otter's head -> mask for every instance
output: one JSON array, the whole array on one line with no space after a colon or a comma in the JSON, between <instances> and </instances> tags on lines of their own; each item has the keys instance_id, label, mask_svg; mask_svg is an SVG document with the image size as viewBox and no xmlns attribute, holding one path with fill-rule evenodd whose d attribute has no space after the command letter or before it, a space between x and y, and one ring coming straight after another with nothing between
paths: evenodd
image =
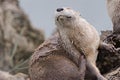
<instances>
[{"instance_id":1,"label":"otter's head","mask_svg":"<svg viewBox=\"0 0 120 80\"><path fill-rule=\"evenodd\" d=\"M73 24L74 24L75 21L79 21L76 19L79 19L80 15L79 13L75 11L70 8L58 8L57 10L56 8L55 17L55 21L56 25L64 26L65 27L69 27Z\"/></svg>"}]
</instances>

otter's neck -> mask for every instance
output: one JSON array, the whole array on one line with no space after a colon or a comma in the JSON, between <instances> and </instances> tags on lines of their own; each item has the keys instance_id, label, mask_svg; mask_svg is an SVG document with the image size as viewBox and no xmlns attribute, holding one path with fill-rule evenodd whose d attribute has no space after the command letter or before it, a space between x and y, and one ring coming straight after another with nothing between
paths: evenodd
<instances>
[{"instance_id":1,"label":"otter's neck","mask_svg":"<svg viewBox=\"0 0 120 80\"><path fill-rule=\"evenodd\" d=\"M59 34L63 36L64 35L64 36L68 36L68 35L72 34L72 35L78 35L79 34L79 35L84 35L84 33L86 33L86 29L89 29L86 27L86 24L88 24L84 19L78 19L77 21L71 22L71 25L67 26L66 25L62 25L60 26L60 25L58 26L58 32L59 32ZM77 33L79 33L77 34Z\"/></svg>"}]
</instances>

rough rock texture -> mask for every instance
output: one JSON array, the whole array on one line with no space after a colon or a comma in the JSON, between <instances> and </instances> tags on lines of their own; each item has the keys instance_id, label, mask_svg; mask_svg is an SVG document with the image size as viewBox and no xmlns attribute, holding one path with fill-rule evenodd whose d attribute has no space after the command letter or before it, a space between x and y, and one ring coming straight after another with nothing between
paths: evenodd
<instances>
[{"instance_id":1,"label":"rough rock texture","mask_svg":"<svg viewBox=\"0 0 120 80\"><path fill-rule=\"evenodd\" d=\"M0 80L29 80L28 76L22 73L17 73L19 74L13 75L9 74L8 72L0 71Z\"/></svg>"},{"instance_id":2,"label":"rough rock texture","mask_svg":"<svg viewBox=\"0 0 120 80\"><path fill-rule=\"evenodd\" d=\"M108 80L120 80L120 67L117 69L112 71L105 76Z\"/></svg>"},{"instance_id":3,"label":"rough rock texture","mask_svg":"<svg viewBox=\"0 0 120 80\"><path fill-rule=\"evenodd\" d=\"M44 41L44 35L42 31L37 29L33 28L30 21L29 20L27 16L21 8L20 8L18 0L0 0L0 69L12 72L16 71L16 72L20 70L20 72L22 71L26 73L28 71L26 71L28 67L28 60L29 56L33 53L35 48Z\"/></svg>"},{"instance_id":4,"label":"rough rock texture","mask_svg":"<svg viewBox=\"0 0 120 80\"><path fill-rule=\"evenodd\" d=\"M101 70L103 73L107 73L106 76L107 79L110 80L120 80L120 34L117 34L112 33L108 34L108 36L104 39L104 43L105 42L108 44L114 45L113 46L112 50L107 50L109 51L104 50L100 50L100 52L103 53L99 55L102 55L101 58L104 62L101 64L102 68L101 66ZM107 33L112 32L110 31L104 31ZM103 58L104 56L104 60ZM100 60L100 57L99 58Z\"/></svg>"},{"instance_id":5,"label":"rough rock texture","mask_svg":"<svg viewBox=\"0 0 120 80\"><path fill-rule=\"evenodd\" d=\"M47 40L41 45L36 50L32 56L30 60L30 64L29 68L30 78L33 80L53 80L53 78L58 80L74 80L74 78L67 79L71 76L71 73L75 78L75 80L81 80L80 77L85 77L84 76L85 72L82 75L80 72L78 68L71 59L68 58L70 57L66 57L66 53L67 54L62 47L60 47L59 41L59 37L57 34L51 37L51 38ZM97 65L99 68L102 74L106 74L105 78L106 77L109 80L116 80L109 77L107 77L111 71L120 67L120 52L119 48L117 48L112 44L110 44L108 38L109 38L109 34L114 35L110 32L104 31L106 33L101 36L105 35L103 40L107 43L109 43L109 44L104 45L100 45L99 49L99 53L97 61ZM112 75L117 78L119 79L120 74L119 76L120 71L118 70L116 73L116 75L112 74L111 73L111 77ZM87 73L86 78L85 80L96 80L91 77L88 76L91 74ZM120 39L117 37L115 38L117 42L114 43L118 44L120 43L117 43ZM80 69L85 68L85 61L84 62L84 66ZM68 75L62 75L60 74L65 74L64 73ZM68 66L68 67L66 70L66 66ZM78 74L79 72L80 74L80 75ZM76 74L76 76L73 75ZM84 69L84 70L85 71L86 69ZM60 78L63 77L62 79ZM84 80L83 78L81 79ZM60 68L60 72L59 70ZM51 76L52 78L50 78ZM75 71L72 71L73 70ZM67 72L68 71L70 72ZM66 72L68 73L65 73ZM61 76L58 76L59 75Z\"/></svg>"}]
</instances>

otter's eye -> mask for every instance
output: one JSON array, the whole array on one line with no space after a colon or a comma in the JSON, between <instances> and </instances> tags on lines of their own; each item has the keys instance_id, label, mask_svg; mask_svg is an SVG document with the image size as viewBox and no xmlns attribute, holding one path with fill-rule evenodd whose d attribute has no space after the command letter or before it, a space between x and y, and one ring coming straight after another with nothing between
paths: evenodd
<instances>
[{"instance_id":1,"label":"otter's eye","mask_svg":"<svg viewBox=\"0 0 120 80\"><path fill-rule=\"evenodd\" d=\"M68 8L66 9L70 9L72 8Z\"/></svg>"},{"instance_id":2,"label":"otter's eye","mask_svg":"<svg viewBox=\"0 0 120 80\"><path fill-rule=\"evenodd\" d=\"M71 16L67 16L67 18L73 18Z\"/></svg>"}]
</instances>

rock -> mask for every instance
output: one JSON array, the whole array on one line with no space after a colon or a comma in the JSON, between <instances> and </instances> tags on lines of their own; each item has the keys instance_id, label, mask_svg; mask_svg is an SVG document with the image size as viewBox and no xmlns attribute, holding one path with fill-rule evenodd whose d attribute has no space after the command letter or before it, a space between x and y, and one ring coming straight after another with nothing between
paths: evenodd
<instances>
[{"instance_id":1,"label":"rock","mask_svg":"<svg viewBox=\"0 0 120 80\"><path fill-rule=\"evenodd\" d=\"M118 69L114 70L104 76L109 80L120 80L120 66Z\"/></svg>"},{"instance_id":2,"label":"rock","mask_svg":"<svg viewBox=\"0 0 120 80\"><path fill-rule=\"evenodd\" d=\"M12 75L7 72L1 71L0 72L0 80L29 80L28 75L21 73L15 74L17 75Z\"/></svg>"},{"instance_id":3,"label":"rock","mask_svg":"<svg viewBox=\"0 0 120 80\"><path fill-rule=\"evenodd\" d=\"M105 38L106 40L106 37L112 34L112 31L111 30L107 30L105 31L101 31L101 33L100 37L103 42Z\"/></svg>"},{"instance_id":4,"label":"rock","mask_svg":"<svg viewBox=\"0 0 120 80\"><path fill-rule=\"evenodd\" d=\"M44 41L44 36L43 31L35 28L34 29L30 22L28 17L24 12L19 5L19 1L17 0L0 0L0 69L13 72L18 71L27 73L28 61L29 57L31 56L34 51L34 49Z\"/></svg>"},{"instance_id":5,"label":"rock","mask_svg":"<svg viewBox=\"0 0 120 80\"><path fill-rule=\"evenodd\" d=\"M105 39L102 41L108 44L108 46L105 46L99 47L99 53L98 57L97 64L100 69L102 73L107 73L114 69L116 69L120 67L120 48L119 50L120 46L119 43L120 45L120 37L119 39L120 34L115 34L110 31L109 32L107 31L102 31L105 32L100 35L103 36L104 36L104 33L109 33L105 35L107 35Z\"/></svg>"}]
</instances>

